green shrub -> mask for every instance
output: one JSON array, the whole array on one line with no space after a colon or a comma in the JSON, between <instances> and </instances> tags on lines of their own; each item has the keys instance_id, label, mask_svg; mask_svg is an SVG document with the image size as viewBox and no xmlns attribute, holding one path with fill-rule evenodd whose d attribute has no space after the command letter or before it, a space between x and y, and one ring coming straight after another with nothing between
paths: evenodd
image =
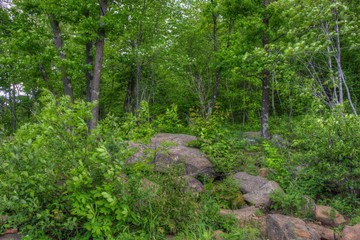
<instances>
[{"instance_id":1,"label":"green shrub","mask_svg":"<svg viewBox=\"0 0 360 240\"><path fill-rule=\"evenodd\" d=\"M295 129L295 139L292 146L301 153L296 155L298 158L298 162L304 166L297 178L299 184L312 195L318 198L331 197L335 195L341 195L349 199L356 199L356 195L360 194L360 183L358 180L360 177L360 156L359 152L360 146L360 122L358 118L351 114L347 114L340 110L320 116L307 116ZM356 206L356 201L351 204Z\"/></svg>"},{"instance_id":2,"label":"green shrub","mask_svg":"<svg viewBox=\"0 0 360 240\"><path fill-rule=\"evenodd\" d=\"M266 165L269 169L273 170L272 171L269 177L279 183L282 188L287 188L289 184L291 179L290 180L289 166L291 166L291 164L289 164L289 160L284 158L279 152L280 151L269 143L265 141L264 140L263 145L265 152L265 159Z\"/></svg>"},{"instance_id":3,"label":"green shrub","mask_svg":"<svg viewBox=\"0 0 360 240\"><path fill-rule=\"evenodd\" d=\"M209 158L212 163L214 168L216 172L223 173L229 173L234 171L239 168L240 162L238 159L239 155L239 146L241 146L242 141L238 139L234 139L230 132L224 126L227 120L227 114L223 113L217 110L212 113L212 115L202 119L201 115L197 114L193 112L190 114L191 120L190 128L194 134L199 137L199 142L195 143Z\"/></svg>"},{"instance_id":4,"label":"green shrub","mask_svg":"<svg viewBox=\"0 0 360 240\"><path fill-rule=\"evenodd\" d=\"M91 118L91 109L94 105L83 102L70 103L67 98L56 99L48 93L42 97L43 110L35 115L36 122L23 125L14 135L1 143L0 156L0 190L3 194L0 203L0 215L8 216L7 222L0 228L20 227L22 231L33 239L46 239L46 237L62 239L68 239L80 236L87 238L99 236L110 236L119 231L119 224L124 225L128 218L134 217L129 209L124 192L124 184L119 178L123 161L129 155L129 151L117 131L113 131L110 126L101 125L89 135L86 122ZM102 139L101 134L106 135L106 140Z\"/></svg>"},{"instance_id":5,"label":"green shrub","mask_svg":"<svg viewBox=\"0 0 360 240\"><path fill-rule=\"evenodd\" d=\"M222 181L213 183L213 182L207 184L205 187L207 189L217 202L217 203L221 208L232 209L238 209L245 205L245 201L234 178L228 177Z\"/></svg>"},{"instance_id":6,"label":"green shrub","mask_svg":"<svg viewBox=\"0 0 360 240\"><path fill-rule=\"evenodd\" d=\"M311 198L306 196L302 193L295 190L285 193L282 191L276 191L271 194L271 198L272 202L271 208L275 210L279 210L287 215L299 217L304 218L312 218L314 214L314 210L315 204Z\"/></svg>"}]
</instances>

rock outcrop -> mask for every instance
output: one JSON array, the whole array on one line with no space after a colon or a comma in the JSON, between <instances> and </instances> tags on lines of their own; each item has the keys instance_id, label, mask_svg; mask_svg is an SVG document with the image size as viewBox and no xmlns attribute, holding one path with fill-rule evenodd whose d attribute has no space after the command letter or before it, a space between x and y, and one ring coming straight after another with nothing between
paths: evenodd
<instances>
[{"instance_id":1,"label":"rock outcrop","mask_svg":"<svg viewBox=\"0 0 360 240\"><path fill-rule=\"evenodd\" d=\"M174 134L160 133L153 137L150 144L148 145L132 143L128 143L130 147L138 150L132 157L127 160L127 164L135 163L138 161L142 161L145 159L153 159L153 163L156 171L162 172L167 171L169 167L178 166L180 167L184 166L184 170L183 175L187 175L196 176L202 174L202 175L215 176L212 164L198 149L187 147L186 144L197 139L195 136L183 134Z\"/></svg>"}]
</instances>

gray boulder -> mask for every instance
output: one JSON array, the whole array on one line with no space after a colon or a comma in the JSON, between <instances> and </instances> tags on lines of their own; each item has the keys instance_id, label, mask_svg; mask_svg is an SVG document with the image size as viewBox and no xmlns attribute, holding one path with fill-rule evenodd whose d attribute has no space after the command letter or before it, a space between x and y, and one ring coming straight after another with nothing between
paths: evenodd
<instances>
[{"instance_id":1,"label":"gray boulder","mask_svg":"<svg viewBox=\"0 0 360 240\"><path fill-rule=\"evenodd\" d=\"M304 221L298 218L291 217L279 214L269 214L266 219L266 227L267 225L266 231L267 239L272 240L320 240L321 238L319 234L312 228L306 225Z\"/></svg>"},{"instance_id":2,"label":"gray boulder","mask_svg":"<svg viewBox=\"0 0 360 240\"><path fill-rule=\"evenodd\" d=\"M237 182L239 186L241 192L245 193L244 195L244 199L251 204L256 206L269 207L271 204L270 194L276 190L283 191L277 182L271 181L259 176L250 175L245 172L239 172L233 175L234 178Z\"/></svg>"},{"instance_id":3,"label":"gray boulder","mask_svg":"<svg viewBox=\"0 0 360 240\"><path fill-rule=\"evenodd\" d=\"M160 150L156 153L154 162L155 166L155 170L162 172L167 171L168 168L175 165L184 165L185 169L184 170L183 175L189 175L196 176L202 174L210 176L214 176L215 172L214 173L213 167L211 163L200 151L200 150L183 146L174 146L169 148L165 150Z\"/></svg>"}]
</instances>

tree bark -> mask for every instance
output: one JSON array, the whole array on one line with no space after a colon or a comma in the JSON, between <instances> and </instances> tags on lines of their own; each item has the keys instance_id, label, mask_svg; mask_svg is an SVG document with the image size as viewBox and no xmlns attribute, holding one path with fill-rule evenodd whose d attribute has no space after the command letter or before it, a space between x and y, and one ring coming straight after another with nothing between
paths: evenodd
<instances>
[{"instance_id":1,"label":"tree bark","mask_svg":"<svg viewBox=\"0 0 360 240\"><path fill-rule=\"evenodd\" d=\"M266 139L270 139L269 126L269 100L270 90L269 92L270 86L270 72L269 70L265 68L262 73L262 99L261 120L261 136L265 138ZM266 28L262 38L263 46L266 52L268 52L269 37L267 31L268 31L269 23L269 16L268 18L266 11L263 18L263 22ZM266 10L266 9L269 4L269 0L264 0L263 4L265 9Z\"/></svg>"},{"instance_id":2,"label":"tree bark","mask_svg":"<svg viewBox=\"0 0 360 240\"><path fill-rule=\"evenodd\" d=\"M99 101L100 87L101 74L102 70L105 39L105 32L106 34L104 23L101 19L106 15L108 0L100 0L100 16L99 23L98 36L95 45L96 51L94 65L94 70L93 77L90 83L90 102ZM96 106L92 110L93 119L89 122L88 126L90 131L96 127L98 123L99 119L99 103L97 102Z\"/></svg>"},{"instance_id":3,"label":"tree bark","mask_svg":"<svg viewBox=\"0 0 360 240\"><path fill-rule=\"evenodd\" d=\"M221 79L221 72L220 68L216 67L215 78L215 82L213 90L211 99L209 104L208 111L208 115L211 115L218 94L219 86ZM213 9L212 13L213 27L213 34L214 50L215 56L218 52L218 48L217 29L217 20L218 16ZM211 4L214 4L214 2L215 1L211 0Z\"/></svg>"},{"instance_id":4,"label":"tree bark","mask_svg":"<svg viewBox=\"0 0 360 240\"><path fill-rule=\"evenodd\" d=\"M59 20L58 22L53 14L48 14L48 16L51 26L53 33L53 37L55 48L56 48L58 52L58 56L59 56L61 60L65 60L66 56L63 50L63 44L62 35L60 27ZM72 85L70 77L67 74L63 66L60 66L59 68L61 72L62 76L62 80L63 84L64 92L65 95L70 97L71 102L73 102L74 101Z\"/></svg>"}]
</instances>

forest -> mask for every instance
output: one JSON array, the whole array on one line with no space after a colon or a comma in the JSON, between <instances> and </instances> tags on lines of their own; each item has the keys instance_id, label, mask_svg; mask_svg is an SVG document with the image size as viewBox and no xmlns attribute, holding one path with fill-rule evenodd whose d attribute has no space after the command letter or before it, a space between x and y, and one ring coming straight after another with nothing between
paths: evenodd
<instances>
[{"instance_id":1,"label":"forest","mask_svg":"<svg viewBox=\"0 0 360 240\"><path fill-rule=\"evenodd\" d=\"M275 181L282 190L271 193L271 206L256 208L256 216L266 218L269 214L278 213L316 222L316 216L306 211L309 201L331 207L345 218L346 224L331 227L340 240L345 228L356 226L360 232L360 119L358 115L360 94L360 5L354 0L0 0L0 234L13 231L24 239L229 239L284 239L267 237L259 225L252 222L240 225L233 216L219 214L220 209L238 210L250 204L238 182L237 173L243 172ZM207 157L212 171L188 174L189 166L184 162L174 164L169 158L173 150L182 147ZM188 191L189 177L202 185L200 192ZM187 137L186 144L179 146L178 138ZM155 141L163 136L172 136L173 140ZM166 168L157 166L158 162L167 163ZM141 154L141 160L132 161Z\"/></svg>"}]
</instances>

